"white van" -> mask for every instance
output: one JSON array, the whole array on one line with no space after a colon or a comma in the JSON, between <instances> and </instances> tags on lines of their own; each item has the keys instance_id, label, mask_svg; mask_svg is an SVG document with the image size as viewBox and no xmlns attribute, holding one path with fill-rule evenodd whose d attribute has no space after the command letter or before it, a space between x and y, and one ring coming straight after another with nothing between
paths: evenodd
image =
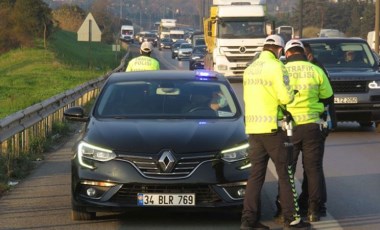
<instances>
[{"instance_id":1,"label":"white van","mask_svg":"<svg viewBox=\"0 0 380 230\"><path fill-rule=\"evenodd\" d=\"M134 27L131 25L122 25L121 28L120 34L120 38L122 41L134 43Z\"/></svg>"}]
</instances>

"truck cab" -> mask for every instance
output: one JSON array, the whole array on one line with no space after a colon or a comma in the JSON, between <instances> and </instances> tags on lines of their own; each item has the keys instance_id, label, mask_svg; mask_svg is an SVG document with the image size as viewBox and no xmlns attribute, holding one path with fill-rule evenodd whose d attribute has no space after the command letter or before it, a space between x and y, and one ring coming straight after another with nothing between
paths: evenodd
<instances>
[{"instance_id":1,"label":"truck cab","mask_svg":"<svg viewBox=\"0 0 380 230\"><path fill-rule=\"evenodd\" d=\"M241 77L245 69L257 53L262 51L264 43L266 37L274 31L273 24L267 22L266 15L266 0L214 0L210 10L210 17L204 20L204 35L208 53L205 58L205 69L213 70L223 74L227 77Z\"/></svg>"},{"instance_id":2,"label":"truck cab","mask_svg":"<svg viewBox=\"0 0 380 230\"><path fill-rule=\"evenodd\" d=\"M170 37L170 30L174 30L176 27L176 19L161 19L160 25L158 29L158 31L159 39L166 38L166 37Z\"/></svg>"},{"instance_id":3,"label":"truck cab","mask_svg":"<svg viewBox=\"0 0 380 230\"><path fill-rule=\"evenodd\" d=\"M175 42L180 39L184 39L185 35L185 31L184 30L180 30L176 29L178 30L170 30L169 35L170 33L170 38L171 38L173 42Z\"/></svg>"}]
</instances>

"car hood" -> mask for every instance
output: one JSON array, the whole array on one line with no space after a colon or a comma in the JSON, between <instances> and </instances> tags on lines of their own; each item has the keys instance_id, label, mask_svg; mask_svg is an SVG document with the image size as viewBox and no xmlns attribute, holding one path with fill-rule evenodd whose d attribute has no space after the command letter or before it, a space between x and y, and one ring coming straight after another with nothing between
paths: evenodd
<instances>
[{"instance_id":1,"label":"car hood","mask_svg":"<svg viewBox=\"0 0 380 230\"><path fill-rule=\"evenodd\" d=\"M380 80L380 72L375 70L371 68L326 68L329 74L329 76L333 81L337 81L341 80L345 81L350 80L373 80L375 79Z\"/></svg>"},{"instance_id":2,"label":"car hood","mask_svg":"<svg viewBox=\"0 0 380 230\"><path fill-rule=\"evenodd\" d=\"M217 121L209 120L205 121L197 120L133 120L109 120L105 119L99 120L92 118L88 123L84 137L84 141L101 147L118 151L149 153L155 154L163 149L170 149L176 152L186 153L187 152L196 152L217 151L234 146L235 144L242 143L248 139L244 129L244 123L242 118L236 119L222 119Z\"/></svg>"}]
</instances>

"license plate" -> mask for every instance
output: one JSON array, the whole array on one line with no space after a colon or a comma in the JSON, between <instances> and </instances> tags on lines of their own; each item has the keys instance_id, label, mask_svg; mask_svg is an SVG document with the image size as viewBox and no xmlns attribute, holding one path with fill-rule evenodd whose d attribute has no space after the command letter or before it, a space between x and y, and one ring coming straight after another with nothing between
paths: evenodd
<instances>
[{"instance_id":1,"label":"license plate","mask_svg":"<svg viewBox=\"0 0 380 230\"><path fill-rule=\"evenodd\" d=\"M194 206L195 204L195 194L166 194L138 193L137 196L137 205L140 206Z\"/></svg>"},{"instance_id":2,"label":"license plate","mask_svg":"<svg viewBox=\"0 0 380 230\"><path fill-rule=\"evenodd\" d=\"M358 101L357 97L335 97L334 99L334 103L339 104L354 103L358 103Z\"/></svg>"}]
</instances>

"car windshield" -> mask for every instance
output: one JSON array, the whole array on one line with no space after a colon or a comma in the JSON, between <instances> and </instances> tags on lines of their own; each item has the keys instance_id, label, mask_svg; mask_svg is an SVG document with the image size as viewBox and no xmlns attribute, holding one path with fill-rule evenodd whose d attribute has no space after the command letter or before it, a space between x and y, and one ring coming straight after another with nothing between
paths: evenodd
<instances>
[{"instance_id":1,"label":"car windshield","mask_svg":"<svg viewBox=\"0 0 380 230\"><path fill-rule=\"evenodd\" d=\"M225 22L219 24L218 27L218 37L221 38L232 38L230 39L237 38L261 38L266 37L265 30L265 23L263 22L245 21L223 21Z\"/></svg>"},{"instance_id":2,"label":"car windshield","mask_svg":"<svg viewBox=\"0 0 380 230\"><path fill-rule=\"evenodd\" d=\"M94 116L98 118L140 118L142 117L184 119L205 118L209 119L232 118L236 116L238 112L238 108L235 103L235 100L228 88L225 84L213 81L177 80L150 80L148 81L135 81L119 82L107 84L98 99L94 111Z\"/></svg>"},{"instance_id":3,"label":"car windshield","mask_svg":"<svg viewBox=\"0 0 380 230\"><path fill-rule=\"evenodd\" d=\"M181 44L180 48L191 49L192 49L192 45L190 44L184 43L182 44Z\"/></svg>"},{"instance_id":4,"label":"car windshield","mask_svg":"<svg viewBox=\"0 0 380 230\"><path fill-rule=\"evenodd\" d=\"M317 41L309 42L312 49L313 54L326 68L337 67L355 67L372 68L375 64L375 60L371 50L365 42L361 43L357 42L348 42L337 40L332 40L330 41Z\"/></svg>"},{"instance_id":5,"label":"car windshield","mask_svg":"<svg viewBox=\"0 0 380 230\"><path fill-rule=\"evenodd\" d=\"M181 44L182 43L174 43L173 46L175 48L179 48Z\"/></svg>"},{"instance_id":6,"label":"car windshield","mask_svg":"<svg viewBox=\"0 0 380 230\"><path fill-rule=\"evenodd\" d=\"M200 47L195 46L193 49L193 53L196 54L205 54L207 51L207 47L205 46L198 46Z\"/></svg>"}]
</instances>

